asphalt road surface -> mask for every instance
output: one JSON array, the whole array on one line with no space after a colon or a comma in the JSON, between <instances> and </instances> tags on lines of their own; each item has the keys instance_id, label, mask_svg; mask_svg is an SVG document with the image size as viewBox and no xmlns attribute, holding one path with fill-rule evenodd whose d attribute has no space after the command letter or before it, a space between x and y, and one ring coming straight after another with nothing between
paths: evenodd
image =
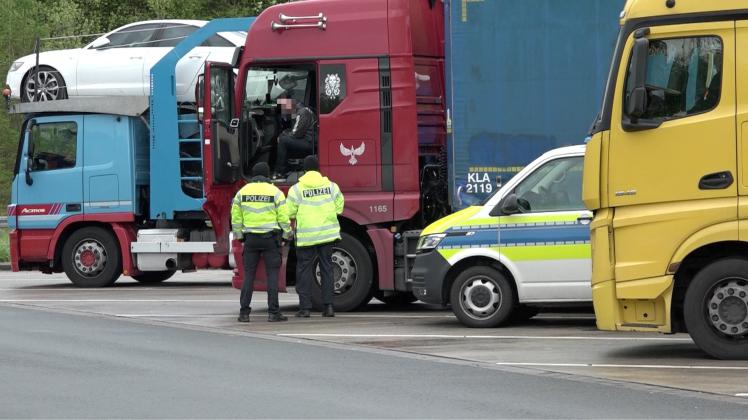
<instances>
[{"instance_id":1,"label":"asphalt road surface","mask_svg":"<svg viewBox=\"0 0 748 420\"><path fill-rule=\"evenodd\" d=\"M232 331L218 332L151 321L116 318L107 315L75 314L46 309L30 309L6 303L0 305L0 417L150 418L285 417L324 418L398 417L461 418L509 417L516 418L746 418L748 405L736 398L547 372L525 373L509 367L490 368L467 362L336 343L318 343L285 337L261 337L253 333Z\"/></svg>"}]
</instances>

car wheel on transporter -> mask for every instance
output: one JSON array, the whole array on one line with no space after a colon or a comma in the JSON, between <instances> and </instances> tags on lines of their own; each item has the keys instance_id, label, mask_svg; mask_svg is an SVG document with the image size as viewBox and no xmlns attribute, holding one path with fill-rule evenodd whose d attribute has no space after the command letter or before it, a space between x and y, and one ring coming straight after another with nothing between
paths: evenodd
<instances>
[{"instance_id":1,"label":"car wheel on transporter","mask_svg":"<svg viewBox=\"0 0 748 420\"><path fill-rule=\"evenodd\" d=\"M169 270L165 271L161 271L143 272L137 275L133 275L132 278L141 283L157 283L162 282L172 277L176 272L175 270Z\"/></svg>"},{"instance_id":2,"label":"car wheel on transporter","mask_svg":"<svg viewBox=\"0 0 748 420\"><path fill-rule=\"evenodd\" d=\"M492 267L484 266L475 266L467 269L458 275L451 287L450 298L451 306L453 311L461 323L471 328L483 328L500 326L509 320L515 306L515 293L510 283L502 273Z\"/></svg>"},{"instance_id":3,"label":"car wheel on transporter","mask_svg":"<svg viewBox=\"0 0 748 420\"><path fill-rule=\"evenodd\" d=\"M37 72L33 69L28 73L23 82L21 96L22 102L51 101L61 99L67 99L68 96L65 82L61 74L54 69L48 66L40 66L38 70L38 91L37 88Z\"/></svg>"},{"instance_id":4,"label":"car wheel on transporter","mask_svg":"<svg viewBox=\"0 0 748 420\"><path fill-rule=\"evenodd\" d=\"M334 297L333 302L335 310L344 312L354 310L368 303L372 296L371 292L373 279L373 270L372 259L365 247L353 236L341 231L341 241L333 245L332 263L334 286ZM321 278L319 264L315 263L316 280L312 286L311 295L313 307L318 310L322 310Z\"/></svg>"},{"instance_id":5,"label":"car wheel on transporter","mask_svg":"<svg viewBox=\"0 0 748 420\"><path fill-rule=\"evenodd\" d=\"M69 279L78 287L103 287L112 285L119 277L122 271L122 266L120 250L114 235L105 229L98 227L85 227L72 233L63 246L62 255L62 266Z\"/></svg>"},{"instance_id":6,"label":"car wheel on transporter","mask_svg":"<svg viewBox=\"0 0 748 420\"><path fill-rule=\"evenodd\" d=\"M711 356L720 359L748 359L748 260L740 258L725 258L709 264L695 275L686 292L684 304L684 317L687 330L698 347Z\"/></svg>"}]
</instances>

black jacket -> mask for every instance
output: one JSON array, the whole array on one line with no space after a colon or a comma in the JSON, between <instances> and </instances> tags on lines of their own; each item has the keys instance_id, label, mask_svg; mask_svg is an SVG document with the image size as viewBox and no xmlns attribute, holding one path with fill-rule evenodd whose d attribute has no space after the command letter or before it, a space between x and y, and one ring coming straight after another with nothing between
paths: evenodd
<instances>
[{"instance_id":1,"label":"black jacket","mask_svg":"<svg viewBox=\"0 0 748 420\"><path fill-rule=\"evenodd\" d=\"M305 139L311 143L314 133L315 117L311 109L305 106L303 106L297 109L297 116L291 132L292 136L299 139Z\"/></svg>"}]
</instances>

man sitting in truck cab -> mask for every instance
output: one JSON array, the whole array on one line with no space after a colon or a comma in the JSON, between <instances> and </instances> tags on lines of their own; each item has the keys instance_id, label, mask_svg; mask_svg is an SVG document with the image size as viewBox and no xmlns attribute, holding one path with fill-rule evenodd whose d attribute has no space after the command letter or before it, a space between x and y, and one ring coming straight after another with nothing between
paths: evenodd
<instances>
[{"instance_id":1,"label":"man sitting in truck cab","mask_svg":"<svg viewBox=\"0 0 748 420\"><path fill-rule=\"evenodd\" d=\"M313 154L313 145L315 118L314 112L300 101L287 98L279 98L278 103L281 107L281 111L283 115L291 115L294 120L293 128L284 130L278 137L278 144L276 156L275 174L274 179L284 178L287 173L287 162L290 157L303 158L309 155Z\"/></svg>"}]
</instances>

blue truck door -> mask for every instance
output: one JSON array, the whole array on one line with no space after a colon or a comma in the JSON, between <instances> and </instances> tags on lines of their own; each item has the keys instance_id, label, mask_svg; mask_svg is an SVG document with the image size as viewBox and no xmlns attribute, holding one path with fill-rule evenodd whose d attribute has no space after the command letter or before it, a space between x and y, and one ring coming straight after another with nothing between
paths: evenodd
<instances>
[{"instance_id":1,"label":"blue truck door","mask_svg":"<svg viewBox=\"0 0 748 420\"><path fill-rule=\"evenodd\" d=\"M591 273L589 233L588 225L592 213L585 209L581 199L583 156L562 156L545 162L519 182L514 190L523 213L499 217L500 229L499 238L501 253L515 265L518 276L518 291L520 300L524 302L557 300L562 301L586 301L592 299L589 281Z\"/></svg>"},{"instance_id":2,"label":"blue truck door","mask_svg":"<svg viewBox=\"0 0 748 420\"><path fill-rule=\"evenodd\" d=\"M132 149L135 134L129 118L106 115L84 115L85 124L84 135L87 140L83 146L83 158L85 162L82 181L83 189L83 209L86 215L121 212L132 213L134 208L134 180L132 172L135 160Z\"/></svg>"},{"instance_id":3,"label":"blue truck door","mask_svg":"<svg viewBox=\"0 0 748 420\"><path fill-rule=\"evenodd\" d=\"M82 213L82 178L83 120L82 116L48 116L35 119L35 123L29 123L29 128L24 137L24 144L17 183L18 199L16 210L18 227L22 229L54 229L66 217Z\"/></svg>"}]
</instances>

